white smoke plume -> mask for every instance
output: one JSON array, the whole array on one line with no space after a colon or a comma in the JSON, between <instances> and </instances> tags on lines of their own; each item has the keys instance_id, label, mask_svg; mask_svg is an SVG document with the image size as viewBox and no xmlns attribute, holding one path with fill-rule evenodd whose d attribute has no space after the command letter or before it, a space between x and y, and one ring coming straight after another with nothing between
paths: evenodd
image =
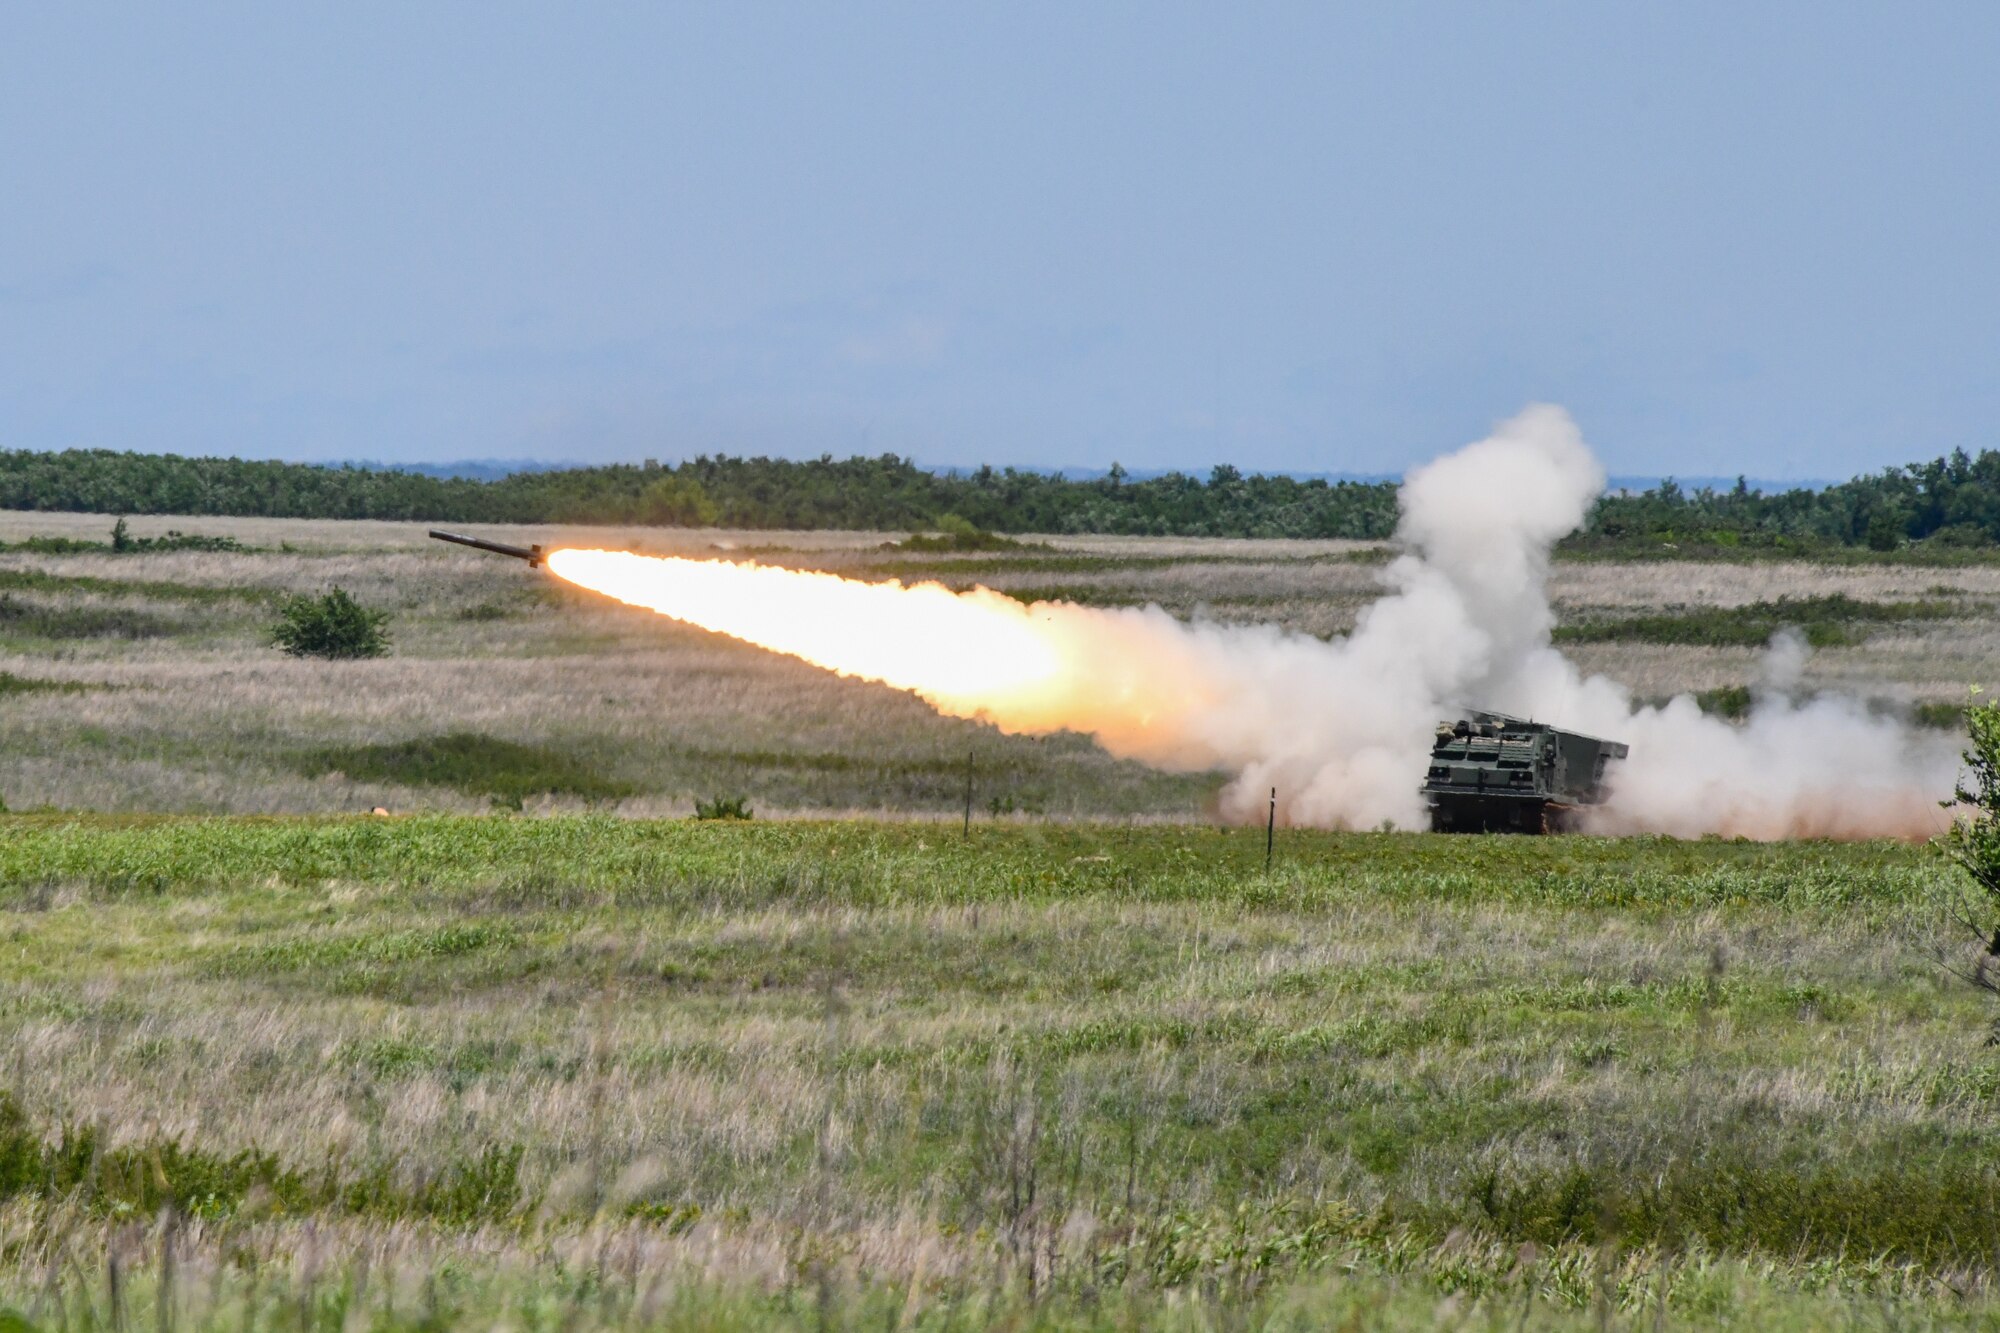
<instances>
[{"instance_id":1,"label":"white smoke plume","mask_svg":"<svg viewBox=\"0 0 2000 1333\"><path fill-rule=\"evenodd\" d=\"M1586 677L1549 643L1554 617L1546 589L1550 548L1584 521L1606 478L1569 416L1557 407L1535 405L1480 441L1411 472L1400 493L1399 556L1386 570L1387 594L1362 611L1352 635L1329 643L1268 628L1183 624L1157 609L1108 611L1053 604L1034 607L1078 667L1073 687L1038 716L984 710L1005 729L1039 731L1065 725L1092 733L1114 754L1172 768L1224 767L1240 774L1224 793L1225 814L1258 819L1274 786L1286 821L1310 826L1422 828L1427 814L1419 791L1435 726L1471 707L1497 709L1630 744L1591 827L1603 831L1752 837L1925 837L1939 830L1956 771L1956 748L1842 697L1791 698L1806 648L1794 634L1774 645L1749 718L1740 726L1704 714L1688 696L1659 707L1636 707L1626 687L1604 677Z\"/></svg>"},{"instance_id":2,"label":"white smoke plume","mask_svg":"<svg viewBox=\"0 0 2000 1333\"><path fill-rule=\"evenodd\" d=\"M1552 646L1547 564L1554 543L1582 524L1605 483L1604 472L1562 409L1536 405L1481 440L1409 473L1400 493L1399 556L1385 569L1386 594L1363 610L1350 636L1327 642L1273 628L1182 623L1158 608L1107 610L1049 601L1025 608L998 593L859 581L767 566L570 549L551 553L550 572L631 603L847 674L911 690L948 715L983 718L1011 733L1087 732L1115 755L1178 770L1224 769L1237 775L1222 795L1225 816L1261 820L1272 787L1287 823L1340 828L1423 827L1428 814L1419 793L1437 724L1475 707L1516 714L1631 745L1630 757L1613 768L1608 802L1592 810L1590 827L1604 831L1787 837L1926 837L1944 826L1937 802L1953 790L1957 748L1943 737L1924 737L1848 698L1794 699L1806 648L1795 635L1774 644L1748 720L1740 726L1704 715L1690 697L1639 707L1619 682L1583 674Z\"/></svg>"}]
</instances>

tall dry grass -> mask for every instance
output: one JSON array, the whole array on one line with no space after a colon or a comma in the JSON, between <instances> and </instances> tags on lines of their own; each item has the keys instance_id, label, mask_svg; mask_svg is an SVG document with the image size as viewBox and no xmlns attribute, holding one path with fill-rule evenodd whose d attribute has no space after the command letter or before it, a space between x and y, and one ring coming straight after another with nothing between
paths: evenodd
<instances>
[{"instance_id":1,"label":"tall dry grass","mask_svg":"<svg viewBox=\"0 0 2000 1333\"><path fill-rule=\"evenodd\" d=\"M320 747L376 744L465 730L560 749L641 790L620 807L633 814L684 812L713 795L745 795L763 815L857 810L943 818L962 810L965 755L974 759L976 808L1042 817L1201 818L1218 779L1154 774L1113 762L1074 737L1027 740L935 716L906 695L849 681L562 588L514 563L426 541L422 524L149 518L132 521L141 536L172 527L234 536L261 548L252 553L39 554L0 551L0 573L41 579L8 594L39 606L135 611L169 621L175 632L146 639L0 637L0 671L100 688L0 697L0 795L15 807L259 812L482 807L486 798L450 789L349 781L300 761ZM1175 613L1227 622L1273 622L1317 636L1344 633L1381 586L1382 570L1354 543L1049 538L1050 547L958 557L885 551L885 534L496 528L498 537L555 543L571 539L701 555L746 553L865 578L928 578L1108 604L1160 603ZM2000 660L1992 609L2000 568L1825 568L1776 562L1615 564L1557 563L1552 588L1564 615L1620 615L1677 604L1733 604L1831 592L1884 600L1935 597L1948 586L1964 615L1885 630L1812 659L1804 683L1905 701L1957 701ZM336 585L393 614L394 656L375 663L323 664L286 661L263 640L276 598ZM1576 646L1579 664L1624 680L1645 699L1745 683L1759 670L1753 652L1612 642ZM0 540L42 534L103 537L102 516L0 513Z\"/></svg>"}]
</instances>

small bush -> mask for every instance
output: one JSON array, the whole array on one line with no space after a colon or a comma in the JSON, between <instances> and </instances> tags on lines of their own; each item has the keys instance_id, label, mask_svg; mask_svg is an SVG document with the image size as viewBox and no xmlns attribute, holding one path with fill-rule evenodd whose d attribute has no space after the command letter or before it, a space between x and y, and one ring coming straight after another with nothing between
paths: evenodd
<instances>
[{"instance_id":1,"label":"small bush","mask_svg":"<svg viewBox=\"0 0 2000 1333\"><path fill-rule=\"evenodd\" d=\"M1697 692L1693 698L1704 713L1732 720L1740 720L1748 715L1753 701L1750 687L1743 685L1733 685Z\"/></svg>"},{"instance_id":2,"label":"small bush","mask_svg":"<svg viewBox=\"0 0 2000 1333\"><path fill-rule=\"evenodd\" d=\"M1963 704L1936 701L1919 702L1912 710L1912 721L1918 726L1943 730L1956 730L1965 726L1966 708Z\"/></svg>"},{"instance_id":3,"label":"small bush","mask_svg":"<svg viewBox=\"0 0 2000 1333\"><path fill-rule=\"evenodd\" d=\"M902 542L893 544L893 549L928 553L996 551L1021 549L1023 544L1013 539L984 530L955 514L945 514L937 520L937 532L933 534L913 534Z\"/></svg>"},{"instance_id":4,"label":"small bush","mask_svg":"<svg viewBox=\"0 0 2000 1333\"><path fill-rule=\"evenodd\" d=\"M695 816L696 820L751 820L754 814L747 803L747 798L740 796L728 797L716 796L707 801L696 801Z\"/></svg>"},{"instance_id":5,"label":"small bush","mask_svg":"<svg viewBox=\"0 0 2000 1333\"><path fill-rule=\"evenodd\" d=\"M244 553L253 550L229 535L190 534L171 529L161 536L137 539L126 549L139 552L171 552L182 551Z\"/></svg>"},{"instance_id":6,"label":"small bush","mask_svg":"<svg viewBox=\"0 0 2000 1333\"><path fill-rule=\"evenodd\" d=\"M251 549L232 537L182 533L175 528L158 537L132 537L125 519L121 516L114 525L109 545L111 552L120 554L177 551L230 552L245 552Z\"/></svg>"},{"instance_id":7,"label":"small bush","mask_svg":"<svg viewBox=\"0 0 2000 1333\"><path fill-rule=\"evenodd\" d=\"M1960 922L1984 943L1984 955L1965 977L1978 988L2000 996L2000 929L1991 918L2000 915L2000 703L1972 703L1963 710L1968 742L1953 800L1960 808L1950 828L1935 842L1938 849L1971 879L1986 906L1957 914ZM2000 1045L2000 1022L1991 1039Z\"/></svg>"},{"instance_id":8,"label":"small bush","mask_svg":"<svg viewBox=\"0 0 2000 1333\"><path fill-rule=\"evenodd\" d=\"M385 627L388 613L362 607L344 590L337 586L322 596L298 595L287 600L280 609L281 618L270 630L272 641L289 655L339 659L373 658L386 653L389 642Z\"/></svg>"}]
</instances>

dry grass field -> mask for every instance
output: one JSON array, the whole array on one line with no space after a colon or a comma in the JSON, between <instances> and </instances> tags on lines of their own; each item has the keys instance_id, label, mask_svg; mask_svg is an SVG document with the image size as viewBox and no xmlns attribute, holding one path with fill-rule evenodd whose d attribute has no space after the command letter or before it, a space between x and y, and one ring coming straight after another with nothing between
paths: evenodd
<instances>
[{"instance_id":1,"label":"dry grass field","mask_svg":"<svg viewBox=\"0 0 2000 1333\"><path fill-rule=\"evenodd\" d=\"M2000 1131L1987 999L1949 974L1963 885L1922 847L1284 832L1268 867L1261 834L1203 820L1220 775L1171 775L1113 761L1082 737L1006 738L913 700L572 591L515 563L429 542L421 525L148 519L131 529L233 536L248 551L63 550L109 533L98 516L0 514L0 954L0 1329L884 1328L1912 1328L2000 1326ZM1655 696L1749 681L1766 619L1797 614L1822 641L1807 685L1851 685L1895 705L1955 702L1993 670L2000 566L1718 564L1558 562L1554 589L1575 656ZM1048 539L981 554L892 550L890 535L495 530L501 539L742 555L869 578L925 579L1338 634L1377 591L1385 551L1355 544ZM337 586L390 615L391 655L347 663L285 658L266 638L282 597ZM747 799L754 822L685 818L713 797ZM979 822L958 830L969 753Z\"/></svg>"},{"instance_id":2,"label":"dry grass field","mask_svg":"<svg viewBox=\"0 0 2000 1333\"><path fill-rule=\"evenodd\" d=\"M921 824L644 821L606 818L200 819L13 815L0 826L0 1329L917 1328L1991 1328L2000 1308L1997 1080L1982 997L1936 966L1952 880L1936 859L1904 846L1287 833L1271 870L1255 832L1158 826L1015 825L946 832Z\"/></svg>"},{"instance_id":3,"label":"dry grass field","mask_svg":"<svg viewBox=\"0 0 2000 1333\"><path fill-rule=\"evenodd\" d=\"M136 518L135 536L175 529L238 538L249 552L66 553L19 549L31 537L103 541L110 525L101 515L2 513L0 526L0 668L16 679L0 700L1 795L12 809L226 812L482 809L493 797L478 789L343 772L339 751L467 732L556 754L622 794L595 798L630 816L686 814L699 799L741 795L761 816L854 813L947 818L961 809L969 754L978 813L1016 818L1201 819L1220 778L1157 773L1109 759L1081 737L1026 739L934 715L920 702L571 591L512 562L429 542L420 523ZM1343 632L1378 590L1384 550L1356 543L1045 537L1000 552L928 554L888 550L893 534L589 529L490 529L501 540L621 547L663 553L745 556L865 578L927 579L1107 605L1157 602L1177 614L1232 622L1271 621L1316 636ZM1962 701L1968 684L1998 685L2000 564L1954 566L1558 562L1552 591L1565 622L1843 594L1866 603L1927 600L1944 608L1932 618L1885 624L1812 658L1805 685L1853 690L1896 704ZM392 614L393 654L377 661L330 663L286 659L264 637L280 596L337 586ZM1745 684L1756 675L1755 647L1610 639L1570 646L1585 668L1612 673L1646 698ZM573 808L580 796L530 795L529 808Z\"/></svg>"}]
</instances>

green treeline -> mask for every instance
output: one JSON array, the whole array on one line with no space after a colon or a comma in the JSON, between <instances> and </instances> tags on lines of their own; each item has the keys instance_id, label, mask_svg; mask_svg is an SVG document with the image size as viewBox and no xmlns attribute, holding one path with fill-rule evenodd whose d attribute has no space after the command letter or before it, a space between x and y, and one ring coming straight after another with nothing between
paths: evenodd
<instances>
[{"instance_id":1,"label":"green treeline","mask_svg":"<svg viewBox=\"0 0 2000 1333\"><path fill-rule=\"evenodd\" d=\"M1570 543L1583 548L1671 542L1701 546L1864 546L1887 552L1912 541L1947 547L1978 547L2000 542L2000 452L1984 450L1974 457L1959 449L1948 457L1889 469L1820 490L1799 489L1761 494L1748 490L1741 480L1731 491L1684 490L1671 480L1640 494L1608 497L1600 503L1586 532Z\"/></svg>"},{"instance_id":2,"label":"green treeline","mask_svg":"<svg viewBox=\"0 0 2000 1333\"><path fill-rule=\"evenodd\" d=\"M780 529L923 529L952 513L987 531L1377 538L1394 529L1394 488L1373 484L1241 475L1221 466L1205 481L1179 473L1135 482L1116 469L1103 480L1074 481L1036 472L982 468L967 474L939 475L896 456L798 461L704 456L670 468L617 465L509 475L499 480L441 479L407 472L273 462L75 450L56 453L0 450L0 507L110 513L352 518L501 523L640 523Z\"/></svg>"},{"instance_id":3,"label":"green treeline","mask_svg":"<svg viewBox=\"0 0 2000 1333\"><path fill-rule=\"evenodd\" d=\"M628 523L773 529L926 529L951 515L987 531L1255 537L1383 538L1393 530L1397 514L1394 484L1246 475L1224 464L1202 479L1179 472L1136 481L1116 467L1103 479L1071 480L1043 473L984 467L968 473L935 474L895 455L798 461L706 455L672 467L620 465L519 473L492 481L440 478L393 470L88 450L50 452L0 451L0 508L143 514L385 519L475 523ZM1865 545L1886 551L1910 542L1973 547L2000 542L2000 451L1950 457L1896 468L1816 491L1685 490L1671 480L1640 494L1606 496L1572 547L1584 550L1664 545L1797 547Z\"/></svg>"}]
</instances>

